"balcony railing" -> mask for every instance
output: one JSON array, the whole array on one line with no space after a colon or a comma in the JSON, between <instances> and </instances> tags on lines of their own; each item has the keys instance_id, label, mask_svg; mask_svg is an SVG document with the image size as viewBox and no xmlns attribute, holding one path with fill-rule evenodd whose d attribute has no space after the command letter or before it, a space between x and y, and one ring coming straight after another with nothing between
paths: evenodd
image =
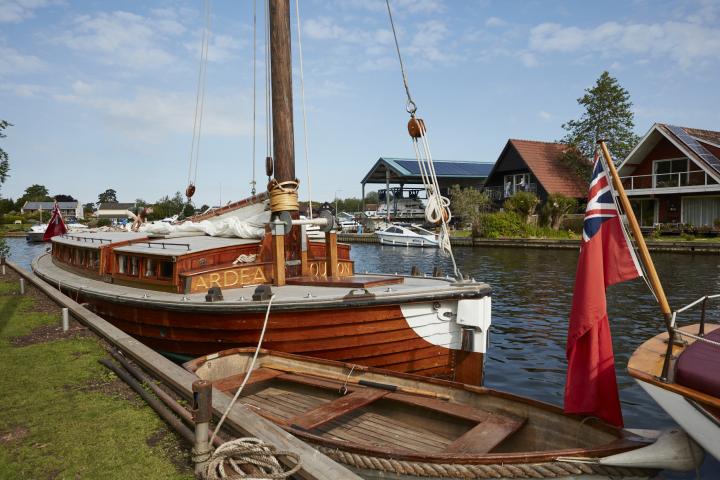
<instances>
[{"instance_id":1,"label":"balcony railing","mask_svg":"<svg viewBox=\"0 0 720 480\"><path fill-rule=\"evenodd\" d=\"M530 183L523 186L517 186L513 188L506 189L505 187L501 186L487 186L483 188L483 191L487 193L492 200L502 200L511 196L518 191L525 191L537 194L537 183Z\"/></svg>"},{"instance_id":2,"label":"balcony railing","mask_svg":"<svg viewBox=\"0 0 720 480\"><path fill-rule=\"evenodd\" d=\"M628 191L646 189L653 189L676 188L694 186L701 186L718 185L716 181L703 170L696 170L680 172L629 176L620 178L624 188Z\"/></svg>"}]
</instances>

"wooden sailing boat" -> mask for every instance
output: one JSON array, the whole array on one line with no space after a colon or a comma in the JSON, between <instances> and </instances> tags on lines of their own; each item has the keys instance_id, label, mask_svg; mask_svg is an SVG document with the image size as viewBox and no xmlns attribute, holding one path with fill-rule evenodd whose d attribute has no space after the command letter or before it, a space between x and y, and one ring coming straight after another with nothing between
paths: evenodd
<instances>
[{"instance_id":1,"label":"wooden sailing boat","mask_svg":"<svg viewBox=\"0 0 720 480\"><path fill-rule=\"evenodd\" d=\"M628 372L649 395L696 441L712 455L720 461L720 324L706 324L705 320L707 303L720 295L706 296L675 312L671 310L638 224L610 155L603 141L599 143L611 174L614 186L618 194L638 247L641 259L664 318L667 331L643 343L632 355L628 364ZM699 324L679 327L677 323L677 314L701 304L701 320Z\"/></svg>"},{"instance_id":2,"label":"wooden sailing boat","mask_svg":"<svg viewBox=\"0 0 720 480\"><path fill-rule=\"evenodd\" d=\"M105 232L53 237L52 252L36 259L32 266L36 274L149 346L168 353L195 356L231 347L257 345L264 322L268 318L264 345L273 349L387 368L397 371L442 376L476 384L482 383L483 360L490 323L490 287L483 283L439 278L372 275L357 275L347 245L339 245L328 216L310 221L328 229L324 243L309 241L298 215L297 188L294 159L289 0L269 0L274 158L268 164L268 193L247 199L209 215L223 217L256 215L269 210L264 239L220 238L203 235L172 234L152 237L142 232Z\"/></svg>"}]
</instances>

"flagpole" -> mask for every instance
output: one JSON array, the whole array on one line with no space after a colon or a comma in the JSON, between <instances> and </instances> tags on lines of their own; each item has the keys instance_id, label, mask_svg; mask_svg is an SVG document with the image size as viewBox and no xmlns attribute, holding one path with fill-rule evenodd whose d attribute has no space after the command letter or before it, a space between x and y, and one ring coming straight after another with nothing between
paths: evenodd
<instances>
[{"instance_id":1,"label":"flagpole","mask_svg":"<svg viewBox=\"0 0 720 480\"><path fill-rule=\"evenodd\" d=\"M650 255L639 225L636 218L611 156L603 139L598 142L612 178L614 188L618 194L622 207L626 215L634 237L637 243L641 259L658 302L665 321L666 327L669 335L667 352L660 379L665 382L668 378L669 360L672 355L672 348L674 341L674 333L672 323L672 312L663 288Z\"/></svg>"}]
</instances>

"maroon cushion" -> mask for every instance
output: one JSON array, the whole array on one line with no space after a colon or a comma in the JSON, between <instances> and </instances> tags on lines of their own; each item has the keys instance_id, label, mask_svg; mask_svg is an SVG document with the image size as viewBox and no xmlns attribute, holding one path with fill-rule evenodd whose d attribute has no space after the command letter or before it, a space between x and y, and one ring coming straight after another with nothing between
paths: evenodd
<instances>
[{"instance_id":1,"label":"maroon cushion","mask_svg":"<svg viewBox=\"0 0 720 480\"><path fill-rule=\"evenodd\" d=\"M720 398L720 347L697 340L682 352L677 362L675 379L676 383L699 391ZM706 334L705 338L720 343L720 327L711 332Z\"/></svg>"}]
</instances>

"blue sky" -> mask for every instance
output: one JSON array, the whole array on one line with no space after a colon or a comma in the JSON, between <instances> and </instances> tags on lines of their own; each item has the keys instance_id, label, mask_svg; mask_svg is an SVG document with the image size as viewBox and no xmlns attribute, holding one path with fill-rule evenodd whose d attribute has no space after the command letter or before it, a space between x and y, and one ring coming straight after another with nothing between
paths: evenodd
<instances>
[{"instance_id":1,"label":"blue sky","mask_svg":"<svg viewBox=\"0 0 720 480\"><path fill-rule=\"evenodd\" d=\"M576 99L607 69L632 94L637 134L644 134L655 121L700 128L720 130L720 22L720 1L582 1L391 0L412 92L427 126L434 158L495 162L508 137L552 141L564 136L561 124L580 115ZM14 123L0 145L10 154L11 176L0 191L3 196L16 198L32 183L46 184L52 194L65 193L89 203L108 187L116 189L120 201L153 200L186 188L191 145L203 17L201 1L155 1L129 2L39 0L0 0L0 117ZM315 200L360 195L360 181L379 156L411 157L413 153L406 129L405 95L383 0L300 0L312 194ZM214 0L207 72L207 89L195 202L213 204L248 196L252 174L252 1ZM264 77L262 1L258 0L257 181L264 186ZM307 198L297 54L295 47L295 82L297 173L301 181L301 198Z\"/></svg>"}]
</instances>

